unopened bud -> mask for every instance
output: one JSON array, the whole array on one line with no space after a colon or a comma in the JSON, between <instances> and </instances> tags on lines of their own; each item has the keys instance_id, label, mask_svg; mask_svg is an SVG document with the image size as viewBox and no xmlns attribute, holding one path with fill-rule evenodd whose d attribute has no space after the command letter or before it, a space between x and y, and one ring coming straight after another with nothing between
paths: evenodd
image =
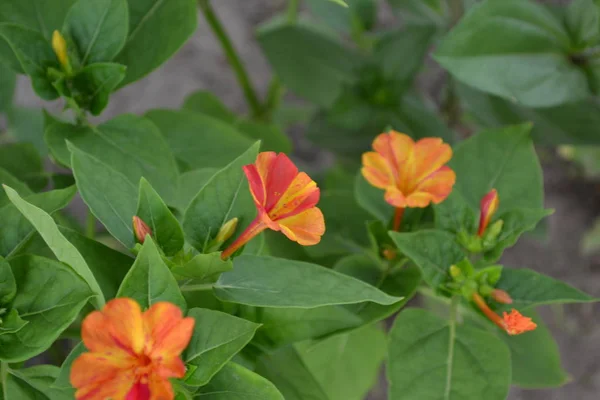
<instances>
[{"instance_id":1,"label":"unopened bud","mask_svg":"<svg viewBox=\"0 0 600 400\"><path fill-rule=\"evenodd\" d=\"M482 244L484 251L495 245L498 237L502 231L504 222L503 220L498 220L491 224L485 232L482 239Z\"/></svg>"},{"instance_id":2,"label":"unopened bud","mask_svg":"<svg viewBox=\"0 0 600 400\"><path fill-rule=\"evenodd\" d=\"M69 61L68 54L67 45L66 41L62 35L58 30L54 30L52 38L52 47L57 57L59 62L65 71L66 72L70 73L71 67Z\"/></svg>"},{"instance_id":3,"label":"unopened bud","mask_svg":"<svg viewBox=\"0 0 600 400\"><path fill-rule=\"evenodd\" d=\"M505 291L500 289L494 289L491 294L491 297L497 302L503 304L512 304L513 301L509 294Z\"/></svg>"},{"instance_id":4,"label":"unopened bud","mask_svg":"<svg viewBox=\"0 0 600 400\"><path fill-rule=\"evenodd\" d=\"M237 228L238 222L238 218L233 218L228 221L224 224L223 224L218 233L214 241L221 244L225 242L232 237L235 232Z\"/></svg>"},{"instance_id":5,"label":"unopened bud","mask_svg":"<svg viewBox=\"0 0 600 400\"><path fill-rule=\"evenodd\" d=\"M138 242L143 244L147 235L152 235L152 233L151 229L142 219L137 216L133 216L133 224L134 232L136 239Z\"/></svg>"},{"instance_id":6,"label":"unopened bud","mask_svg":"<svg viewBox=\"0 0 600 400\"><path fill-rule=\"evenodd\" d=\"M458 278L462 276L462 272L460 268L455 265L452 265L450 268L450 274L454 279Z\"/></svg>"},{"instance_id":7,"label":"unopened bud","mask_svg":"<svg viewBox=\"0 0 600 400\"><path fill-rule=\"evenodd\" d=\"M395 260L397 256L397 251L394 249L388 248L386 248L382 250L382 254L384 258L390 261Z\"/></svg>"},{"instance_id":8,"label":"unopened bud","mask_svg":"<svg viewBox=\"0 0 600 400\"><path fill-rule=\"evenodd\" d=\"M479 223L478 236L482 237L493 216L497 210L499 205L499 198L496 189L493 189L483 197L480 204L480 219Z\"/></svg>"}]
</instances>

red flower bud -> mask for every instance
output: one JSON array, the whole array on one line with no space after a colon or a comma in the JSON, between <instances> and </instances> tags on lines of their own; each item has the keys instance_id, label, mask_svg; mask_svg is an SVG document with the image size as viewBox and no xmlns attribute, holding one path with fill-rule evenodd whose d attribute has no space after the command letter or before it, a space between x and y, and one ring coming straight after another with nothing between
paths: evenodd
<instances>
[{"instance_id":1,"label":"red flower bud","mask_svg":"<svg viewBox=\"0 0 600 400\"><path fill-rule=\"evenodd\" d=\"M133 225L135 237L138 242L143 244L147 235L152 236L152 232L150 227L140 218L137 216L133 216Z\"/></svg>"},{"instance_id":2,"label":"red flower bud","mask_svg":"<svg viewBox=\"0 0 600 400\"><path fill-rule=\"evenodd\" d=\"M479 223L478 236L482 237L493 216L497 210L499 206L499 200L497 190L493 189L483 197L480 204L480 219Z\"/></svg>"},{"instance_id":3,"label":"red flower bud","mask_svg":"<svg viewBox=\"0 0 600 400\"><path fill-rule=\"evenodd\" d=\"M503 304L512 304L513 300L512 299L508 293L500 289L494 289L491 294L491 297L497 302Z\"/></svg>"}]
</instances>

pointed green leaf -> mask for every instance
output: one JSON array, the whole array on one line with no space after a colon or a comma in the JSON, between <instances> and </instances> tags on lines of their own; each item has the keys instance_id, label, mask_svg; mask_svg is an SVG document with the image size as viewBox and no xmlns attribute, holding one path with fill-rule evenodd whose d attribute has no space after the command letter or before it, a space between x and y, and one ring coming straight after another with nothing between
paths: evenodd
<instances>
[{"instance_id":1,"label":"pointed green leaf","mask_svg":"<svg viewBox=\"0 0 600 400\"><path fill-rule=\"evenodd\" d=\"M25 196L29 196L33 194L30 188L23 182L18 179L10 173L4 169L0 167L0 184L2 184L14 188L20 193ZM0 191L0 207L10 203L10 202L4 191Z\"/></svg>"},{"instance_id":2,"label":"pointed green leaf","mask_svg":"<svg viewBox=\"0 0 600 400\"><path fill-rule=\"evenodd\" d=\"M41 400L69 400L74 398L75 390L63 390L55 388L51 386L59 372L59 368L51 365L38 365L24 369L10 369L8 373L5 391L7 395L6 399Z\"/></svg>"},{"instance_id":3,"label":"pointed green leaf","mask_svg":"<svg viewBox=\"0 0 600 400\"><path fill-rule=\"evenodd\" d=\"M188 207L191 202L201 189L219 170L215 168L199 168L201 169L191 170L180 175L178 188L173 205L177 207L180 211L184 212Z\"/></svg>"},{"instance_id":4,"label":"pointed green leaf","mask_svg":"<svg viewBox=\"0 0 600 400\"><path fill-rule=\"evenodd\" d=\"M46 350L57 338L77 317L82 308L94 294L90 289L87 283L68 266L62 263L45 258L34 256L19 256L9 260L17 283L17 294L11 306L18 311L20 318L28 322L24 327L14 333L0 335L0 359L10 362L17 362L24 361Z\"/></svg>"},{"instance_id":5,"label":"pointed green leaf","mask_svg":"<svg viewBox=\"0 0 600 400\"><path fill-rule=\"evenodd\" d=\"M19 142L28 142L34 145L38 152L43 157L47 156L48 151L43 138L43 115L40 109L36 108L21 107L13 106L6 114L8 121L8 134L14 139Z\"/></svg>"},{"instance_id":6,"label":"pointed green leaf","mask_svg":"<svg viewBox=\"0 0 600 400\"><path fill-rule=\"evenodd\" d=\"M6 192L11 201L36 229L57 258L60 261L70 266L76 274L82 278L87 284L95 296L92 301L99 309L103 305L105 300L102 292L95 278L84 259L74 245L70 243L59 230L55 222L51 216L43 210L24 200L11 188L4 186Z\"/></svg>"},{"instance_id":7,"label":"pointed green leaf","mask_svg":"<svg viewBox=\"0 0 600 400\"><path fill-rule=\"evenodd\" d=\"M10 203L0 207L0 221L3 221L0 225L0 256L8 257L17 251L22 246L35 230L35 228L14 204ZM51 214L67 206L71 201L76 192L76 186L32 195L25 198L28 202Z\"/></svg>"},{"instance_id":8,"label":"pointed green leaf","mask_svg":"<svg viewBox=\"0 0 600 400\"><path fill-rule=\"evenodd\" d=\"M117 293L117 297L129 297L137 301L143 309L149 308L152 304L162 301L167 301L173 303L179 307L185 312L187 306L176 281L171 272L163 260L154 241L151 238L147 237L133 265L125 277Z\"/></svg>"},{"instance_id":9,"label":"pointed green leaf","mask_svg":"<svg viewBox=\"0 0 600 400\"><path fill-rule=\"evenodd\" d=\"M76 0L56 0L48 1L28 0L3 0L0 4L0 22L4 22L8 21L30 28L43 34L46 39L51 40L54 29L59 31L69 10Z\"/></svg>"},{"instance_id":10,"label":"pointed green leaf","mask_svg":"<svg viewBox=\"0 0 600 400\"><path fill-rule=\"evenodd\" d=\"M504 343L493 335L470 327L453 325L424 310L414 309L407 309L398 316L390 333L388 364L389 400L415 400L434 399L457 400L505 400L509 391L511 376L511 363L509 350Z\"/></svg>"},{"instance_id":11,"label":"pointed green leaf","mask_svg":"<svg viewBox=\"0 0 600 400\"><path fill-rule=\"evenodd\" d=\"M215 282L221 273L231 270L233 268L233 264L230 259L226 260L221 260L221 252L214 252L207 254L198 254L185 264L172 267L171 272L177 276L194 280L194 283Z\"/></svg>"},{"instance_id":12,"label":"pointed green leaf","mask_svg":"<svg viewBox=\"0 0 600 400\"><path fill-rule=\"evenodd\" d=\"M124 86L138 80L152 71L172 56L196 30L197 24L197 17L196 2L192 0L128 0L129 10L129 34L124 47L117 56L115 61L127 66L127 76L120 86ZM168 31L168 35L163 34Z\"/></svg>"},{"instance_id":13,"label":"pointed green leaf","mask_svg":"<svg viewBox=\"0 0 600 400\"><path fill-rule=\"evenodd\" d=\"M205 309L194 308L189 311L188 315L196 321L193 335L183 357L188 367L189 371L185 379L186 384L192 386L202 386L208 383L215 374L236 354L251 340L259 325L221 312Z\"/></svg>"},{"instance_id":14,"label":"pointed green leaf","mask_svg":"<svg viewBox=\"0 0 600 400\"><path fill-rule=\"evenodd\" d=\"M47 174L44 172L42 160L36 148L30 143L11 143L0 146L0 168L4 169L29 186L33 190L37 192L43 190L47 184Z\"/></svg>"},{"instance_id":15,"label":"pointed green leaf","mask_svg":"<svg viewBox=\"0 0 600 400\"><path fill-rule=\"evenodd\" d=\"M151 228L152 236L156 241L159 247L164 251L167 256L173 256L183 248L184 242L184 236L183 231L178 221L160 197L145 178L140 179L138 206L136 215L139 217Z\"/></svg>"},{"instance_id":16,"label":"pointed green leaf","mask_svg":"<svg viewBox=\"0 0 600 400\"><path fill-rule=\"evenodd\" d=\"M505 308L525 309L545 304L559 304L574 303L595 302L599 300L561 281L552 278L529 269L522 269L504 268L497 287L509 293L514 302Z\"/></svg>"},{"instance_id":17,"label":"pointed green leaf","mask_svg":"<svg viewBox=\"0 0 600 400\"><path fill-rule=\"evenodd\" d=\"M61 389L68 389L72 388L70 381L70 375L71 367L76 358L85 352L88 351L84 345L83 342L79 342L71 351L63 363L58 374L57 375L56 379L52 385L53 387Z\"/></svg>"},{"instance_id":18,"label":"pointed green leaf","mask_svg":"<svg viewBox=\"0 0 600 400\"><path fill-rule=\"evenodd\" d=\"M255 162L258 152L260 142L257 142L232 162L214 175L198 193L189 205L184 217L183 225L186 236L190 243L199 251L205 251L209 242L215 238L222 225L234 217L239 219L238 226L240 230L248 225L256 215L256 208L251 198L246 177L245 176L242 167Z\"/></svg>"},{"instance_id":19,"label":"pointed green leaf","mask_svg":"<svg viewBox=\"0 0 600 400\"><path fill-rule=\"evenodd\" d=\"M3 306L9 304L15 296L17 288L15 280L12 271L8 262L4 258L0 257L0 306Z\"/></svg>"},{"instance_id":20,"label":"pointed green leaf","mask_svg":"<svg viewBox=\"0 0 600 400\"><path fill-rule=\"evenodd\" d=\"M413 261L421 270L424 280L435 290L449 278L449 268L466 257L463 251L455 241L454 235L447 232L436 230L424 230L412 233L406 233L390 232L389 234L396 244L401 252Z\"/></svg>"},{"instance_id":21,"label":"pointed green leaf","mask_svg":"<svg viewBox=\"0 0 600 400\"><path fill-rule=\"evenodd\" d=\"M97 63L88 65L79 71L73 80L74 89L78 91L76 100L79 106L88 110L94 115L100 115L107 105L112 92L123 79L126 72L126 67L120 64L104 62L106 63Z\"/></svg>"},{"instance_id":22,"label":"pointed green leaf","mask_svg":"<svg viewBox=\"0 0 600 400\"><path fill-rule=\"evenodd\" d=\"M370 285L356 279L315 264L282 259L271 257L243 255L235 258L233 271L224 272L214 286L215 293L221 300L254 306L275 307L310 308L328 305L345 304L353 304L369 301L384 305L389 305L399 302L403 298L391 296Z\"/></svg>"},{"instance_id":23,"label":"pointed green leaf","mask_svg":"<svg viewBox=\"0 0 600 400\"><path fill-rule=\"evenodd\" d=\"M458 233L463 232L470 235L476 234L479 220L479 210L472 207L458 190L453 190L449 196L442 202L433 206L435 214L435 228L454 233Z\"/></svg>"},{"instance_id":24,"label":"pointed green leaf","mask_svg":"<svg viewBox=\"0 0 600 400\"><path fill-rule=\"evenodd\" d=\"M111 61L120 51L123 47L127 38L128 26L128 5L126 0L97 0L93 1L79 0L71 8L65 19L63 33L72 40L76 48L82 65Z\"/></svg>"},{"instance_id":25,"label":"pointed green leaf","mask_svg":"<svg viewBox=\"0 0 600 400\"><path fill-rule=\"evenodd\" d=\"M209 383L201 388L199 393L194 396L195 399L208 400L247 400L251 399L270 400L284 400L283 396L271 382L257 374L233 362L229 362L221 370Z\"/></svg>"},{"instance_id":26,"label":"pointed green leaf","mask_svg":"<svg viewBox=\"0 0 600 400\"><path fill-rule=\"evenodd\" d=\"M71 155L71 163L78 188L82 198L96 218L102 222L109 232L127 248L131 248L135 245L132 219L136 212L136 199L138 195L136 188L124 175L118 172L105 163L74 146L70 145Z\"/></svg>"}]
</instances>

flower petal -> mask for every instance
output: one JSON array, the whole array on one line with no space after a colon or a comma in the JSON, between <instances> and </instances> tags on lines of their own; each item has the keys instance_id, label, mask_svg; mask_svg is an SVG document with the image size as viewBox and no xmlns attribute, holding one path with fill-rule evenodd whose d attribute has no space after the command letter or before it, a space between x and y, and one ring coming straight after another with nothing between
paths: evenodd
<instances>
[{"instance_id":1,"label":"flower petal","mask_svg":"<svg viewBox=\"0 0 600 400\"><path fill-rule=\"evenodd\" d=\"M442 139L438 138L424 138L417 141L407 162L406 166L404 166L405 172L401 174L403 180L407 180L403 184L406 192L410 192L420 185L423 180L429 179L430 175L438 170L452 158L452 149L448 144L444 143Z\"/></svg>"},{"instance_id":2,"label":"flower petal","mask_svg":"<svg viewBox=\"0 0 600 400\"><path fill-rule=\"evenodd\" d=\"M305 210L313 207L318 203L320 196L320 191L315 182L305 173L301 172L293 180L283 195L268 214L273 221L303 212Z\"/></svg>"},{"instance_id":3,"label":"flower petal","mask_svg":"<svg viewBox=\"0 0 600 400\"><path fill-rule=\"evenodd\" d=\"M166 302L158 302L151 306L143 315L144 323L148 339L146 353L153 359L164 359L178 357L187 346L191 338L195 321L193 318L183 318L181 310L173 304Z\"/></svg>"},{"instance_id":4,"label":"flower petal","mask_svg":"<svg viewBox=\"0 0 600 400\"><path fill-rule=\"evenodd\" d=\"M400 169L409 157L413 150L415 143L413 139L409 136L392 130L392 131L377 136L373 143L373 149L387 160L396 179L400 176Z\"/></svg>"},{"instance_id":5,"label":"flower petal","mask_svg":"<svg viewBox=\"0 0 600 400\"><path fill-rule=\"evenodd\" d=\"M108 330L118 346L123 349L131 351L135 354L140 354L144 347L145 339L145 335L141 309L137 302L128 298L118 298L108 302L102 311L106 318L108 323L104 328Z\"/></svg>"},{"instance_id":6,"label":"flower petal","mask_svg":"<svg viewBox=\"0 0 600 400\"><path fill-rule=\"evenodd\" d=\"M446 199L451 192L456 179L456 175L454 171L445 165L437 171L433 173L419 184L409 196L407 196L406 201L408 207L427 207L432 201L435 205Z\"/></svg>"},{"instance_id":7,"label":"flower petal","mask_svg":"<svg viewBox=\"0 0 600 400\"><path fill-rule=\"evenodd\" d=\"M278 221L281 230L289 239L297 242L302 245L314 245L320 242L321 238L325 231L325 224L323 215L320 209L316 207L313 207L299 214L282 219Z\"/></svg>"},{"instance_id":8,"label":"flower petal","mask_svg":"<svg viewBox=\"0 0 600 400\"><path fill-rule=\"evenodd\" d=\"M139 381L132 386L125 399L126 400L150 400L151 392L150 394L150 389L147 383L143 383Z\"/></svg>"},{"instance_id":9,"label":"flower petal","mask_svg":"<svg viewBox=\"0 0 600 400\"><path fill-rule=\"evenodd\" d=\"M285 193L298 174L298 169L285 153L279 153L274 160L270 163L266 183L266 194L267 198L265 208L267 212L271 211L279 201Z\"/></svg>"},{"instance_id":10,"label":"flower petal","mask_svg":"<svg viewBox=\"0 0 600 400\"><path fill-rule=\"evenodd\" d=\"M387 187L384 197L385 201L393 206L397 208L404 208L408 206L406 196L397 188L393 186Z\"/></svg>"},{"instance_id":11,"label":"flower petal","mask_svg":"<svg viewBox=\"0 0 600 400\"><path fill-rule=\"evenodd\" d=\"M153 373L149 378L149 386L151 395L150 400L173 400L174 396L174 392L171 384L169 380L163 378Z\"/></svg>"},{"instance_id":12,"label":"flower petal","mask_svg":"<svg viewBox=\"0 0 600 400\"><path fill-rule=\"evenodd\" d=\"M381 154L374 152L367 152L362 155L362 167L361 172L365 179L372 185L381 189L385 189L390 186L395 186L395 180L393 172L388 161Z\"/></svg>"},{"instance_id":13,"label":"flower petal","mask_svg":"<svg viewBox=\"0 0 600 400\"><path fill-rule=\"evenodd\" d=\"M123 358L111 356L110 354L92 353L84 353L74 361L71 369L70 378L71 384L77 389L76 396L76 400L90 400L110 398L120 399L124 398L134 383L135 379L134 371L136 359L132 358Z\"/></svg>"}]
</instances>

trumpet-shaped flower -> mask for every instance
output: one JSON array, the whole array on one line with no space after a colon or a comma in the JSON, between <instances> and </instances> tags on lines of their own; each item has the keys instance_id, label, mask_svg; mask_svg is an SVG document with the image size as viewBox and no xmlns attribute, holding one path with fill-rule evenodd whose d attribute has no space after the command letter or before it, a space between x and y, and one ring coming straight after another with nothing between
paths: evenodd
<instances>
[{"instance_id":1,"label":"trumpet-shaped flower","mask_svg":"<svg viewBox=\"0 0 600 400\"><path fill-rule=\"evenodd\" d=\"M480 205L480 218L479 223L478 236L482 237L493 216L497 210L499 206L499 198L496 189L493 189L485 195L482 199Z\"/></svg>"},{"instance_id":2,"label":"trumpet-shaped flower","mask_svg":"<svg viewBox=\"0 0 600 400\"><path fill-rule=\"evenodd\" d=\"M514 309L509 313L503 312L503 321L505 326L505 330L511 335L516 335L521 334L525 332L535 330L537 326L530 318L524 316Z\"/></svg>"},{"instance_id":3,"label":"trumpet-shaped flower","mask_svg":"<svg viewBox=\"0 0 600 400\"><path fill-rule=\"evenodd\" d=\"M375 151L364 153L362 159L362 174L370 184L385 191L385 200L397 208L416 207L421 208L426 207L431 203L437 204L441 202L450 194L456 179L455 172L445 165L452 157L452 148L439 138L425 138L415 141L407 135L393 131L377 135L372 145Z\"/></svg>"},{"instance_id":4,"label":"trumpet-shaped flower","mask_svg":"<svg viewBox=\"0 0 600 400\"><path fill-rule=\"evenodd\" d=\"M169 378L182 378L185 374L185 366L179 356L191 339L195 320L191 318L183 318L181 311L177 306L166 302L156 303L143 313L136 301L126 298L119 298L108 302L102 311L94 311L85 318L82 327L82 340L89 352L82 354L73 363L70 376L71 383L77 390L75 396L77 400L173 400L174 394Z\"/></svg>"},{"instance_id":5,"label":"trumpet-shaped flower","mask_svg":"<svg viewBox=\"0 0 600 400\"><path fill-rule=\"evenodd\" d=\"M283 153L277 154L273 152L263 152L258 155L255 163L243 167L245 173L249 183L251 193L258 212L257 217L235 241L222 253L222 259L227 258L251 239L266 229L280 231L290 239L302 245L314 245L318 243L325 231L325 226L323 214L316 206L320 197L320 191L315 182L305 172L300 172L290 159Z\"/></svg>"}]
</instances>

